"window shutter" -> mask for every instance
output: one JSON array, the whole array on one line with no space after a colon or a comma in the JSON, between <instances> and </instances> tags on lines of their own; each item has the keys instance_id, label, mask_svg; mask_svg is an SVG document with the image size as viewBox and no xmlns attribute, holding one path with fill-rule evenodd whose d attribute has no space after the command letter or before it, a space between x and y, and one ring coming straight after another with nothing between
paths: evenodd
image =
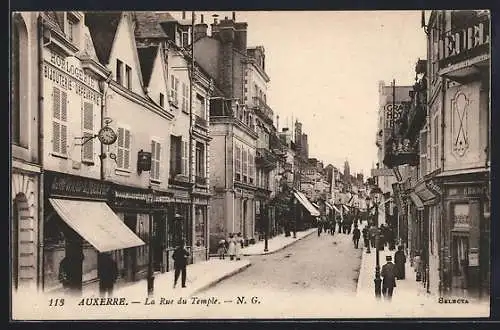
<instances>
[{"instance_id":1,"label":"window shutter","mask_svg":"<svg viewBox=\"0 0 500 330\"><path fill-rule=\"evenodd\" d=\"M57 120L60 120L61 115L60 114L61 110L60 107L61 103L60 98L60 91L58 88L54 87L52 97L53 95L53 118ZM53 121L53 152L59 153L61 152L60 143L60 123L57 121Z\"/></svg>"},{"instance_id":2,"label":"window shutter","mask_svg":"<svg viewBox=\"0 0 500 330\"><path fill-rule=\"evenodd\" d=\"M61 112L60 106L61 104L61 100L60 91L58 88L54 87L53 90L53 117L60 120L61 118L60 112Z\"/></svg>"},{"instance_id":3,"label":"window shutter","mask_svg":"<svg viewBox=\"0 0 500 330\"><path fill-rule=\"evenodd\" d=\"M183 172L183 147L183 143L181 138L177 136L176 141L176 152L175 156L176 162L176 174L182 174Z\"/></svg>"},{"instance_id":4,"label":"window shutter","mask_svg":"<svg viewBox=\"0 0 500 330\"><path fill-rule=\"evenodd\" d=\"M124 160L123 162L124 155L124 149L123 151L124 144L124 129L122 128L118 128L118 136L117 154L117 167L119 168L123 168L123 167Z\"/></svg>"},{"instance_id":5,"label":"window shutter","mask_svg":"<svg viewBox=\"0 0 500 330\"><path fill-rule=\"evenodd\" d=\"M160 171L161 153L161 145L160 143L156 143L156 167L155 171L156 173L156 177L159 181L160 177Z\"/></svg>"},{"instance_id":6,"label":"window shutter","mask_svg":"<svg viewBox=\"0 0 500 330\"><path fill-rule=\"evenodd\" d=\"M130 165L130 131L126 129L125 128L124 147L124 162L123 166L125 169L129 169Z\"/></svg>"},{"instance_id":7,"label":"window shutter","mask_svg":"<svg viewBox=\"0 0 500 330\"><path fill-rule=\"evenodd\" d=\"M59 153L61 152L60 147L60 125L58 122L54 121L53 122L53 152Z\"/></svg>"},{"instance_id":8,"label":"window shutter","mask_svg":"<svg viewBox=\"0 0 500 330\"><path fill-rule=\"evenodd\" d=\"M85 144L83 145L82 152L82 161L93 161L94 149L94 143L92 139L91 139L94 135L94 126L93 119L94 117L93 104L88 102L84 102L83 111L83 135Z\"/></svg>"},{"instance_id":9,"label":"window shutter","mask_svg":"<svg viewBox=\"0 0 500 330\"><path fill-rule=\"evenodd\" d=\"M152 179L156 179L155 164L156 154L156 150L155 141L151 141L151 156L152 164L150 172L151 176Z\"/></svg>"}]
</instances>

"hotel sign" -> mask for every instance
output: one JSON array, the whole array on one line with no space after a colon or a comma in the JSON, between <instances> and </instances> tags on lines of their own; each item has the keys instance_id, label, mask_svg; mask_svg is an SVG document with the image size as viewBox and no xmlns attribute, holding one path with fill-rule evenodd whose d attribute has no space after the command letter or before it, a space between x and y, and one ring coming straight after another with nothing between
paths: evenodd
<instances>
[{"instance_id":1,"label":"hotel sign","mask_svg":"<svg viewBox=\"0 0 500 330\"><path fill-rule=\"evenodd\" d=\"M478 23L471 26L455 31L451 31L445 34L444 38L440 40L441 46L443 50L440 54L440 60L455 56L471 50L485 44L489 43L490 39L489 32L489 25L484 23Z\"/></svg>"},{"instance_id":2,"label":"hotel sign","mask_svg":"<svg viewBox=\"0 0 500 330\"><path fill-rule=\"evenodd\" d=\"M391 128L393 127L393 123L400 119L404 110L409 107L408 103L407 103L399 102L401 103L396 103L394 104L390 103L385 105L384 109L385 117L385 128Z\"/></svg>"}]
</instances>

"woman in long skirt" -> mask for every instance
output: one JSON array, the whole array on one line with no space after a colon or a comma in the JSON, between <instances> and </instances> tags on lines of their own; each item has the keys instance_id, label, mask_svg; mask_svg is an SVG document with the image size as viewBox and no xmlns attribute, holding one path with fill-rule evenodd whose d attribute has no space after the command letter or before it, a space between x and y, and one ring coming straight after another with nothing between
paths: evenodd
<instances>
[{"instance_id":1,"label":"woman in long skirt","mask_svg":"<svg viewBox=\"0 0 500 330\"><path fill-rule=\"evenodd\" d=\"M243 238L241 237L241 233L238 233L235 242L235 254L236 260L240 260L241 248L242 248Z\"/></svg>"},{"instance_id":2,"label":"woman in long skirt","mask_svg":"<svg viewBox=\"0 0 500 330\"><path fill-rule=\"evenodd\" d=\"M229 242L228 253L230 257L230 260L234 260L236 252L236 242L233 234L230 234L229 237Z\"/></svg>"}]
</instances>

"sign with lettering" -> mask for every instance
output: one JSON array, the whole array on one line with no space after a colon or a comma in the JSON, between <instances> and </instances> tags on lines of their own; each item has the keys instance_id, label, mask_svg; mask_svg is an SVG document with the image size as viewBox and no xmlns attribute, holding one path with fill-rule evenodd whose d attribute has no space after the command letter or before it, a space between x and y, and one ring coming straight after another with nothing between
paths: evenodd
<instances>
[{"instance_id":1,"label":"sign with lettering","mask_svg":"<svg viewBox=\"0 0 500 330\"><path fill-rule=\"evenodd\" d=\"M468 265L472 267L480 266L479 265L479 251L470 249L468 256Z\"/></svg>"},{"instance_id":2,"label":"sign with lettering","mask_svg":"<svg viewBox=\"0 0 500 330\"><path fill-rule=\"evenodd\" d=\"M464 204L462 204L454 204L453 209L453 221L454 227L467 227L467 229L470 225L469 206L469 204L462 203Z\"/></svg>"},{"instance_id":3,"label":"sign with lettering","mask_svg":"<svg viewBox=\"0 0 500 330\"><path fill-rule=\"evenodd\" d=\"M111 187L109 183L93 179L60 173L47 171L45 173L45 186L49 196L85 197L92 199L98 199L107 200L108 198Z\"/></svg>"},{"instance_id":4,"label":"sign with lettering","mask_svg":"<svg viewBox=\"0 0 500 330\"><path fill-rule=\"evenodd\" d=\"M149 189L130 187L116 185L113 189L113 201L115 206L131 207L144 208L166 208L168 203L172 203L172 198L165 192L155 190L153 194Z\"/></svg>"},{"instance_id":5,"label":"sign with lettering","mask_svg":"<svg viewBox=\"0 0 500 330\"><path fill-rule=\"evenodd\" d=\"M440 60L443 59L455 56L483 45L489 43L490 36L489 35L489 26L483 22L465 28L445 33L443 38L440 40L440 44L442 51L440 53Z\"/></svg>"},{"instance_id":6,"label":"sign with lettering","mask_svg":"<svg viewBox=\"0 0 500 330\"><path fill-rule=\"evenodd\" d=\"M385 128L392 128L394 123L395 122L400 119L403 112L409 105L408 103L400 102L398 103L393 103L395 104L390 103L385 105L384 107L385 119Z\"/></svg>"},{"instance_id":7,"label":"sign with lettering","mask_svg":"<svg viewBox=\"0 0 500 330\"><path fill-rule=\"evenodd\" d=\"M69 57L65 58L58 55L51 51L47 50L44 53L44 61L42 70L44 79L49 80L64 90L71 91L80 96L84 99L92 102L99 106L102 101L102 95L99 90L97 80L83 70L77 57Z\"/></svg>"}]
</instances>

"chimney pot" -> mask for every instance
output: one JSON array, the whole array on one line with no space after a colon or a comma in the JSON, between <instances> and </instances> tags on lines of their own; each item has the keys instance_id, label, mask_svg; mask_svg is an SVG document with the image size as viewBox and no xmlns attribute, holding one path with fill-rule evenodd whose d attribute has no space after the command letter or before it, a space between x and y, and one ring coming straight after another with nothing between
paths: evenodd
<instances>
[{"instance_id":1,"label":"chimney pot","mask_svg":"<svg viewBox=\"0 0 500 330\"><path fill-rule=\"evenodd\" d=\"M236 14L234 10L232 13L232 17L233 21L236 21Z\"/></svg>"},{"instance_id":2,"label":"chimney pot","mask_svg":"<svg viewBox=\"0 0 500 330\"><path fill-rule=\"evenodd\" d=\"M204 22L204 15L202 14L200 15L201 19L201 23L203 24Z\"/></svg>"},{"instance_id":3,"label":"chimney pot","mask_svg":"<svg viewBox=\"0 0 500 330\"><path fill-rule=\"evenodd\" d=\"M184 11L182 11L182 18L183 20L186 19L186 12Z\"/></svg>"}]
</instances>

